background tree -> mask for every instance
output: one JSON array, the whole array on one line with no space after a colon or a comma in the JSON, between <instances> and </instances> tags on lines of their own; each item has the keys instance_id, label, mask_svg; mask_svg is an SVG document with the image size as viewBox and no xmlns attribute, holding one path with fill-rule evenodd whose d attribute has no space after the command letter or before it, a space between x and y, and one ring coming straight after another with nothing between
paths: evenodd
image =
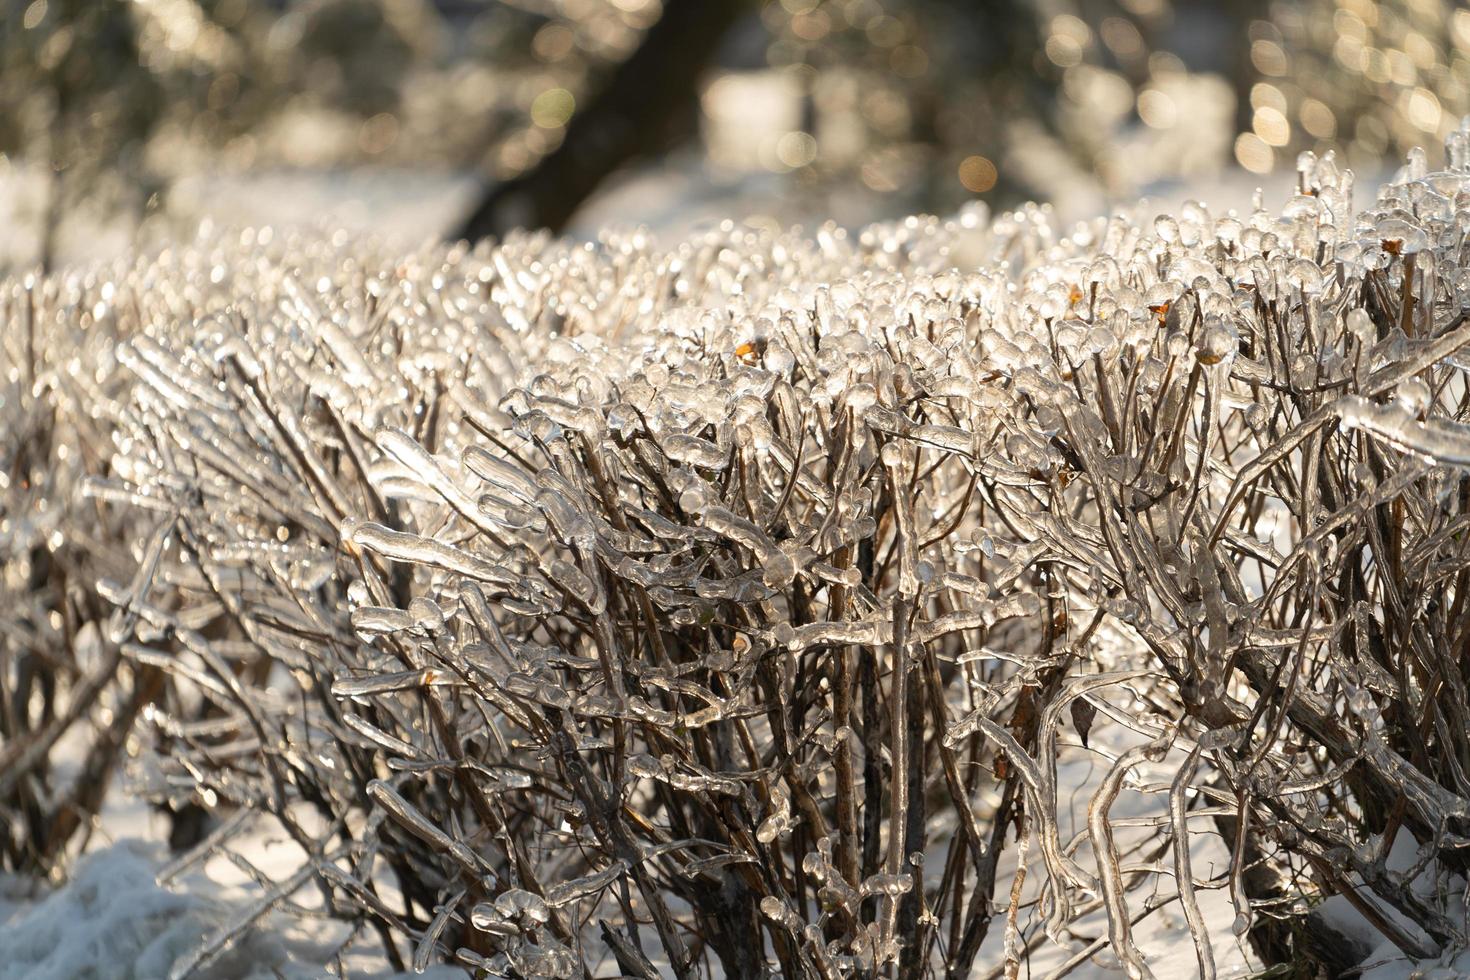
<instances>
[{"instance_id":1,"label":"background tree","mask_svg":"<svg viewBox=\"0 0 1470 980\"><path fill-rule=\"evenodd\" d=\"M1032 0L536 0L160 0L143 5L110 0L4 0L0 74L0 151L45 185L29 202L42 264L51 264L62 219L80 206L139 216L158 206L180 174L299 166L332 170L368 165L483 173L486 188L454 232L476 236L524 225L558 229L617 172L681 146L714 159L701 135L699 101L723 75L782 76L800 102L779 151L761 164L814 202L850 188L872 196L879 211L946 210L977 196L999 203L1065 196L1084 186L1117 201L1168 180L1196 181L1231 163L1261 174L1291 162L1300 150L1334 150L1359 169L1375 170L1417 144L1438 146L1470 103L1470 13L1445 0L1299 0L1268 5L1258 0L1070 0L1042 5Z\"/></svg>"},{"instance_id":2,"label":"background tree","mask_svg":"<svg viewBox=\"0 0 1470 980\"><path fill-rule=\"evenodd\" d=\"M44 182L43 201L38 208L39 264L50 266L60 216L74 204L82 186L92 185L110 171L139 173L138 158L144 141L161 118L162 92L157 76L144 65L131 6L121 0L7 0L0 49L0 151L21 152L41 168ZM146 183L125 196L135 198L147 190Z\"/></svg>"}]
</instances>

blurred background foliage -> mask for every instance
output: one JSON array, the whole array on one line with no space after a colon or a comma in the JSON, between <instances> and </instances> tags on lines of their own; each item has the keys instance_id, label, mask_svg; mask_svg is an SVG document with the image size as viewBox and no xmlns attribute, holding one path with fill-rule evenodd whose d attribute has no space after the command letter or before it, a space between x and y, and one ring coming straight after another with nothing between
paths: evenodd
<instances>
[{"instance_id":1,"label":"blurred background foliage","mask_svg":"<svg viewBox=\"0 0 1470 980\"><path fill-rule=\"evenodd\" d=\"M1289 168L1299 150L1333 151L1357 168L1375 173L1414 145L1437 146L1470 108L1470 11L1447 0L653 0L0 0L0 178L12 228L28 228L29 250L9 246L9 262L52 262L65 223L198 217L200 176L296 172L441 174L454 190L436 222L441 233L499 233L520 224L565 230L578 216L656 212L659 196L634 196L622 212L597 211L596 198L642 170L684 199L716 198L727 213L767 211L782 222L820 213L858 219L913 210L945 211L977 196L1001 204L1034 197L1096 209L1162 186L1203 187L1233 171L1261 175ZM806 213L787 215L781 202L800 202ZM179 205L193 179L195 207Z\"/></svg>"}]
</instances>

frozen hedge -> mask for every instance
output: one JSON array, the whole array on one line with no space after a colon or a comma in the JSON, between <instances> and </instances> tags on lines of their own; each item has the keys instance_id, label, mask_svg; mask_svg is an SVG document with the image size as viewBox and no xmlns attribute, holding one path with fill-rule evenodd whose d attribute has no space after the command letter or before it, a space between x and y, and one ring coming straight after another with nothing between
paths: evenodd
<instances>
[{"instance_id":1,"label":"frozen hedge","mask_svg":"<svg viewBox=\"0 0 1470 980\"><path fill-rule=\"evenodd\" d=\"M84 828L97 781L124 751L147 757L148 791L177 811L200 806L217 817L172 871L229 849L235 834L272 820L305 855L297 873L266 879L257 915L310 887L406 966L449 960L493 976L734 976L1013 975L1040 945L1150 975L1136 923L1167 906L1187 923L1201 975L1238 935L1263 959L1332 974L1384 941L1419 959L1467 944L1462 893L1470 854L1470 388L1470 131L1451 138L1448 171L1428 173L1420 155L1360 213L1332 159L1302 159L1299 192L1278 212L1098 220L1063 234L1043 209L774 236L724 226L665 251L635 232L583 246L536 237L390 256L368 244L252 234L203 240L140 263L3 286L0 547L5 548L0 786L7 865L59 867L58 814ZM91 768L69 783L50 764L59 737L85 729ZM1381 936L1346 942L1319 908L1336 894ZM248 914L174 966L182 976L240 938ZM1210 929L1199 903L1212 890L1234 903L1235 930ZM1207 869L1195 859L1210 838L1223 858Z\"/></svg>"}]
</instances>

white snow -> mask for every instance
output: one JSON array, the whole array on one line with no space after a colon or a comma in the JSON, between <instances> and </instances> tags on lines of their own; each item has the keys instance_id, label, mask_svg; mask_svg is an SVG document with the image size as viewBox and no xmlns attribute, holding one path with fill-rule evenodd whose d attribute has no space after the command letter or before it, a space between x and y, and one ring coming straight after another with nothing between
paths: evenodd
<instances>
[{"instance_id":1,"label":"white snow","mask_svg":"<svg viewBox=\"0 0 1470 980\"><path fill-rule=\"evenodd\" d=\"M168 887L159 886L155 876L168 858L163 845L130 838L84 855L65 884L47 893L37 881L0 876L0 980L152 980L168 976L173 966L193 952L209 934L239 918L245 905L238 889L230 889L204 874L189 875ZM204 978L305 980L322 975L343 930L321 920L290 921L290 917L278 912L194 976ZM353 977L388 979L380 952L362 951L343 955ZM463 971L450 967L437 967L420 976L435 980L463 978Z\"/></svg>"},{"instance_id":2,"label":"white snow","mask_svg":"<svg viewBox=\"0 0 1470 980\"><path fill-rule=\"evenodd\" d=\"M174 962L194 949L209 932L229 919L230 909L203 881L191 881L186 889L175 891L157 886L153 876L164 855L158 846L131 839L84 856L65 886L29 902L35 883L11 878L0 881L0 951L0 980L83 980L87 978L149 978L166 976ZM271 936L253 932L246 941L224 955L203 977L268 977L280 975L289 966L287 951Z\"/></svg>"}]
</instances>

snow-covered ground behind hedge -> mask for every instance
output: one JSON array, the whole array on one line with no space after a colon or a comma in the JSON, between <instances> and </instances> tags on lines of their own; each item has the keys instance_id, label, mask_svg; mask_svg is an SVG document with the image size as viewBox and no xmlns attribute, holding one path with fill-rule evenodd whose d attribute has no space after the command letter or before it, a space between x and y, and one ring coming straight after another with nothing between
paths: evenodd
<instances>
[{"instance_id":1,"label":"snow-covered ground behind hedge","mask_svg":"<svg viewBox=\"0 0 1470 980\"><path fill-rule=\"evenodd\" d=\"M66 883L54 889L30 880L0 875L0 980L143 980L166 977L214 934L259 911L262 889L247 871L218 855L193 872L170 876L167 819L134 796L126 780L112 791L91 847ZM194 976L208 980L306 980L331 973L372 980L419 976L434 980L451 980L465 976L458 968L440 965L423 974L396 974L372 935L360 936L344 947L345 926L320 916L310 888L296 893L301 905L265 911L243 941ZM1165 905L1139 921L1134 935L1158 977L1188 977L1198 969L1185 921L1177 907ZM1082 942L1072 960L1054 947L1041 942L1029 962L1032 976L1108 980L1122 974L1106 945L1106 921L1100 910L1087 921L1102 944L1097 950ZM1443 980L1470 975L1470 953L1454 953L1439 964L1413 964L1386 942L1365 962L1363 980ZM1058 782L1078 804L1060 826L1069 835L1085 827L1085 803L1104 774L1095 757L1066 742L1059 751ZM234 850L254 868L281 878L301 865L301 852L283 835L257 831L237 841ZM1216 945L1216 962L1221 978L1251 977L1260 970L1243 939ZM1227 891L1201 891L1199 899L1211 936L1230 937L1234 913ZM1191 847L1198 876L1213 878L1228 864L1229 854L1220 838L1201 834ZM1111 814L1117 827L1157 812L1157 796L1124 792ZM976 980L1001 976L1002 930L996 930L977 958ZM1331 898L1326 909L1342 930L1376 936L1342 898ZM1093 731L1093 745L1112 737L1111 753L1138 739L1122 728L1103 724ZM1180 760L1172 756L1140 771L1141 782L1169 779ZM1391 867L1402 872L1414 862L1413 846L1396 847ZM934 846L926 863L943 864L944 846ZM1002 867L1015 868L1012 849ZM950 833L935 834L943 844Z\"/></svg>"},{"instance_id":2,"label":"snow-covered ground behind hedge","mask_svg":"<svg viewBox=\"0 0 1470 980\"><path fill-rule=\"evenodd\" d=\"M143 227L146 236L156 239L207 221L229 226L326 227L401 241L410 247L450 232L471 207L480 187L477 177L460 172L274 170L242 174L224 172L196 174L170 185L161 212ZM748 220L775 228L799 224L811 227L831 218L847 228L902 215L902 201L861 188L835 188L815 194L778 175L758 174L721 179L710 174L696 154L675 155L610 179L579 211L567 233L574 238L591 238L608 226L642 225L670 242L725 219ZM1292 194L1295 175L1287 172L1264 176L1230 168L1202 182L1160 181L1142 187L1147 209L1175 213L1186 199L1203 200L1218 214L1233 209L1248 215L1256 188L1263 188L1269 202L1281 202ZM0 268L24 264L33 252L37 202L45 199L40 177L10 162L0 164ZM132 247L133 218L99 216L84 209L63 223L59 243L61 260L71 262L110 258ZM1061 226L1091 218L1122 202L1109 200L1093 182L1062 179L1050 202ZM1368 194L1384 175L1362 174L1359 185Z\"/></svg>"},{"instance_id":3,"label":"snow-covered ground behind hedge","mask_svg":"<svg viewBox=\"0 0 1470 980\"><path fill-rule=\"evenodd\" d=\"M142 980L169 975L212 935L256 911L262 890L249 872L217 855L195 872L170 877L167 819L134 796L125 780L111 794L89 852L66 883L52 890L34 881L0 876L0 980ZM341 970L361 980L396 977L372 935L360 936L343 951L344 926L312 914L320 908L310 887L295 894L304 909L288 907L267 911L239 944L195 976L209 980L303 980ZM1176 907L1162 907L1140 920L1135 935L1159 977L1186 977L1195 971L1195 955L1183 917ZM1100 910L1086 921L1103 946L1075 965L1058 949L1042 942L1030 962L1033 977L1051 976L1070 965L1067 975L1082 980L1105 980L1121 975L1106 945L1106 920ZM1076 744L1062 745L1057 782L1077 801L1062 829L1068 836L1085 828L1085 804L1106 771ZM236 842L232 849L257 870L281 879L301 865L302 853L283 835L257 831ZM1228 937L1234 913L1226 891L1201 892L1200 903L1213 936ZM1215 877L1228 862L1228 854L1218 837L1200 835L1192 849L1199 876ZM1254 970L1245 942L1232 942L1215 949L1221 977L1245 977ZM1111 812L1117 825L1157 812L1158 797L1125 792ZM977 958L976 978L1001 975L1003 933L997 928ZM932 847L926 863L941 866L953 828L937 828L939 845ZM1098 725L1092 744L1109 737L1138 741L1122 728ZM1145 781L1167 780L1179 760L1171 757L1151 767L1157 771ZM457 967L439 967L419 976L442 980L465 976ZM1371 975L1377 980L1390 980L1400 974L1385 966ZM1014 868L1014 851L1009 850L1002 867ZM1026 897L1034 900L1034 874Z\"/></svg>"}]
</instances>

